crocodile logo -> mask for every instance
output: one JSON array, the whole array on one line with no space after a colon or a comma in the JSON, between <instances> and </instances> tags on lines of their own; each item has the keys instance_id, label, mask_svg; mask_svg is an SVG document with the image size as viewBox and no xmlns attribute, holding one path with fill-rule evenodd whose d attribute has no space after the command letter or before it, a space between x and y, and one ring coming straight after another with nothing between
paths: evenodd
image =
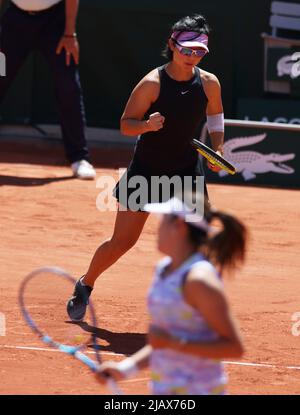
<instances>
[{"instance_id":1,"label":"crocodile logo","mask_svg":"<svg viewBox=\"0 0 300 415\"><path fill-rule=\"evenodd\" d=\"M290 174L294 173L294 169L291 167L283 163L284 162L291 160L295 158L295 154L276 154L278 153L263 154L253 151L234 151L234 150L261 142L266 138L266 134L255 135L255 136L235 138L229 140L224 143L224 157L230 161L236 168L239 173L241 173L245 181L247 181L256 178L256 174L259 174L271 172L282 174ZM226 176L228 173L222 170L218 173L220 177Z\"/></svg>"}]
</instances>

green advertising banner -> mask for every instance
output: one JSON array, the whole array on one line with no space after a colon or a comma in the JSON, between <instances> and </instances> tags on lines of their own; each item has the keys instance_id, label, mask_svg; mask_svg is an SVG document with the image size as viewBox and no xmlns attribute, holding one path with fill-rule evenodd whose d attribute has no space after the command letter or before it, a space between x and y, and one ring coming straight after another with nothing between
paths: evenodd
<instances>
[{"instance_id":1,"label":"green advertising banner","mask_svg":"<svg viewBox=\"0 0 300 415\"><path fill-rule=\"evenodd\" d=\"M223 171L215 174L205 167L205 174L209 182L213 182L233 184L252 184L273 186L283 188L300 188L300 126L284 124L250 122L246 122L234 120L227 120L224 149L224 157L230 161L236 168L238 172L234 175L230 175ZM211 141L204 138L207 134L202 134L202 141L206 141L209 146Z\"/></svg>"}]
</instances>

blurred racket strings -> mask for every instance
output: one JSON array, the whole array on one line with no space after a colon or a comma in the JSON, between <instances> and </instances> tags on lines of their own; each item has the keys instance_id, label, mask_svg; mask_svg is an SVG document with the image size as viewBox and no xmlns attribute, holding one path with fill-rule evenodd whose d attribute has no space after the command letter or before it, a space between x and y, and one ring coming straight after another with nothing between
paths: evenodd
<instances>
[{"instance_id":1,"label":"blurred racket strings","mask_svg":"<svg viewBox=\"0 0 300 415\"><path fill-rule=\"evenodd\" d=\"M39 334L47 335L55 342L66 345L78 347L82 352L89 347L95 350L99 349L95 333L97 329L93 308L87 307L86 315L82 323L75 323L70 320L66 311L66 302L74 290L74 282L72 277L58 273L54 273L51 267L39 270L39 272L26 279L26 283L23 287L22 295L22 299L26 312L39 330Z\"/></svg>"}]
</instances>

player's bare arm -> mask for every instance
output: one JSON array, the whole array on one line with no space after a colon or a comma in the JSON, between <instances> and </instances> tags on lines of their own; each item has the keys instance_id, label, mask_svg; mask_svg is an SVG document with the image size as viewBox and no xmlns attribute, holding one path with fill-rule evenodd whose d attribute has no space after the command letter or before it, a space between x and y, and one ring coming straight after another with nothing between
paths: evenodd
<instances>
[{"instance_id":1,"label":"player's bare arm","mask_svg":"<svg viewBox=\"0 0 300 415\"><path fill-rule=\"evenodd\" d=\"M221 93L221 88L220 83L217 77L213 74L202 70L201 73L201 78L203 85L204 90L208 100L207 108L206 113L208 120L212 120L216 119L223 117L223 109ZM224 131L214 131L214 128L209 132L212 148L216 151L221 155L223 155ZM221 169L215 166L208 162L208 166L212 171L217 172Z\"/></svg>"},{"instance_id":2,"label":"player's bare arm","mask_svg":"<svg viewBox=\"0 0 300 415\"><path fill-rule=\"evenodd\" d=\"M213 74L202 70L201 73L201 79L203 83L203 87L208 100L207 108L206 113L207 116L212 116L223 113L223 109L221 93L221 88L220 83L217 77ZM210 136L212 143L212 147L215 151L219 151L222 155L222 150L224 139L224 132L217 132L211 131Z\"/></svg>"},{"instance_id":3,"label":"player's bare arm","mask_svg":"<svg viewBox=\"0 0 300 415\"><path fill-rule=\"evenodd\" d=\"M191 346L189 352L209 357L210 353L215 357L223 358L228 357L236 358L241 356L244 352L240 335L235 322L233 318L222 288L216 278L210 277L203 278L203 270L199 273L195 270L193 275L188 275L188 280L186 284L185 295L188 303L198 310L205 319L207 323L219 336L216 340L206 344L196 344Z\"/></svg>"},{"instance_id":4,"label":"player's bare arm","mask_svg":"<svg viewBox=\"0 0 300 415\"><path fill-rule=\"evenodd\" d=\"M109 377L117 381L123 380L132 377L140 370L148 367L149 363L149 359L152 352L152 348L150 345L146 345L141 349L132 355L133 356L128 357L120 362L106 361L100 366L99 370L96 374L96 379L102 384L106 384L108 377Z\"/></svg>"},{"instance_id":5,"label":"player's bare arm","mask_svg":"<svg viewBox=\"0 0 300 415\"><path fill-rule=\"evenodd\" d=\"M150 343L153 348L169 348L193 355L209 358L234 358L241 357L244 351L241 338L238 329L230 311L220 280L209 270L205 270L201 267L195 267L188 275L184 288L184 297L187 303L192 307L198 310L208 323L209 327L213 329L218 335L218 339L208 342L189 342L184 344L178 339L155 327L150 327L149 339Z\"/></svg>"}]
</instances>

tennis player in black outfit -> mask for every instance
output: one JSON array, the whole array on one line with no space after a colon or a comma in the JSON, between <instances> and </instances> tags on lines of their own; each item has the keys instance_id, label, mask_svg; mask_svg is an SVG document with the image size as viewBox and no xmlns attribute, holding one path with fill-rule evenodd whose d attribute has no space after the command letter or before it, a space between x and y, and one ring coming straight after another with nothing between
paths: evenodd
<instances>
[{"instance_id":1,"label":"tennis player in black outfit","mask_svg":"<svg viewBox=\"0 0 300 415\"><path fill-rule=\"evenodd\" d=\"M206 117L212 148L222 154L224 131L224 118L220 85L216 76L197 67L204 56L209 52L208 45L209 27L204 17L200 15L186 16L174 24L164 52L169 61L166 65L156 68L146 75L132 91L121 119L121 132L125 135L139 137L136 143L134 155L126 173L117 185L114 193L119 203L113 235L97 249L86 274L78 280L72 298L68 301L67 310L71 319L75 321L81 321L85 315L86 303L98 276L113 264L137 242L149 214L141 209L132 209L128 200L134 189L127 188L128 179L138 176L145 177L149 198L151 194L151 178L155 176L179 177L183 178L189 176L193 178L192 183L196 182L197 175L203 175L197 152L190 144L199 126ZM81 296L82 290L78 288L79 284L85 287L86 297ZM207 163L210 169L217 172L219 168ZM125 187L128 195L123 198L121 189ZM159 194L159 201L164 201L164 194ZM154 202L158 200L149 199L144 202Z\"/></svg>"}]
</instances>

